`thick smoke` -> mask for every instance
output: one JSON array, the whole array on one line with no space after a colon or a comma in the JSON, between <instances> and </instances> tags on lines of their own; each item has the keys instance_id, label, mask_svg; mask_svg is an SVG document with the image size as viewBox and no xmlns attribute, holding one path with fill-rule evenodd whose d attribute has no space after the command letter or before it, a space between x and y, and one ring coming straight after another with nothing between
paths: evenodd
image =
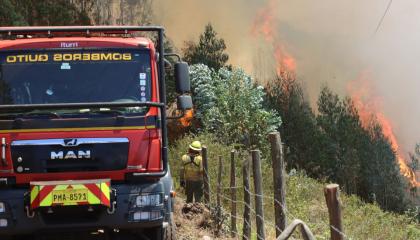
<instances>
[{"instance_id":1,"label":"thick smoke","mask_svg":"<svg viewBox=\"0 0 420 240\"><path fill-rule=\"evenodd\" d=\"M326 84L342 95L346 95L346 87L350 81L359 78L361 74L368 72L375 90L371 93L381 99L384 114L390 118L394 126L397 137L406 151L411 151L420 138L420 130L417 126L420 121L420 110L416 103L420 98L420 46L420 21L416 21L420 10L420 2L414 0L394 1L376 35L375 30L388 4L389 0L355 0L349 1L325 0L321 1L305 0L189 0L155 0L153 5L156 22L165 26L169 35L180 50L186 40L197 40L206 23L211 22L220 36L225 39L230 57L230 63L244 68L260 80L269 80L275 70L275 66L272 48L260 37L252 35L252 28L258 12L270 3L279 39L291 55L295 58L297 65L297 77L303 81L312 102L316 101L321 86Z\"/></svg>"}]
</instances>

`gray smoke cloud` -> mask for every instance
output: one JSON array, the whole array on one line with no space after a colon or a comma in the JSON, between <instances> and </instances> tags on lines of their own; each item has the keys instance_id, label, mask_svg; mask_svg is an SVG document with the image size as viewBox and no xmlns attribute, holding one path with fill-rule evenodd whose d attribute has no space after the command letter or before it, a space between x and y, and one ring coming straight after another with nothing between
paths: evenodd
<instances>
[{"instance_id":1,"label":"gray smoke cloud","mask_svg":"<svg viewBox=\"0 0 420 240\"><path fill-rule=\"evenodd\" d=\"M230 57L230 63L243 68L260 80L269 80L275 70L272 46L259 37L253 36L251 30L257 14L270 2L276 34L289 53L296 59L298 78L303 81L312 103L316 101L321 86L327 84L341 95L345 95L347 84L356 79L364 72L369 72L370 80L374 88L372 92L381 102L383 112L393 123L395 133L405 151L411 151L420 138L420 130L417 126L420 121L420 110L416 103L420 100L420 59L420 21L417 20L420 14L420 2L414 0L394 1L376 35L375 30L388 4L389 0L349 0L345 1L329 0L211 0L154 0L153 5L155 22L163 25L178 49L182 48L184 41L191 40L197 41L199 35L203 30L206 23L211 22L220 36L225 39Z\"/></svg>"}]
</instances>

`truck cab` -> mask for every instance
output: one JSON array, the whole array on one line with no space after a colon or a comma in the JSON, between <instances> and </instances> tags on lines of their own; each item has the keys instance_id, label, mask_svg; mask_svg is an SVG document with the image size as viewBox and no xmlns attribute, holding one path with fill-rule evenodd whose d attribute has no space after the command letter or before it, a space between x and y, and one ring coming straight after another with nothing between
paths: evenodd
<instances>
[{"instance_id":1,"label":"truck cab","mask_svg":"<svg viewBox=\"0 0 420 240\"><path fill-rule=\"evenodd\" d=\"M4 27L0 29L0 120L0 239L25 235L54 237L56 233L69 232L90 235L122 236L129 235L135 239L174 239L172 212L173 198L172 180L167 160L165 69L168 64L164 50L163 28L128 26L119 27L105 26L90 26L86 27ZM182 111L192 108L191 97L185 94L189 91L188 67L186 63L178 62L173 66L178 94L178 106ZM147 33L157 40L157 46L150 38L138 37L139 33Z\"/></svg>"}]
</instances>

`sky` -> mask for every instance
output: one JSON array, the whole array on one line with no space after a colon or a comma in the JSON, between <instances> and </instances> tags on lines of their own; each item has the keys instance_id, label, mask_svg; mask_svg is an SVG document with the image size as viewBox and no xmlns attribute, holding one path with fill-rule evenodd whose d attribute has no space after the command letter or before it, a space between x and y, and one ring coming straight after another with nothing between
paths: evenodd
<instances>
[{"instance_id":1,"label":"sky","mask_svg":"<svg viewBox=\"0 0 420 240\"><path fill-rule=\"evenodd\" d=\"M190 40L197 41L206 24L210 22L221 37L226 40L227 50L230 57L229 63L243 68L260 81L269 81L275 71L275 66L273 46L252 30L257 17L262 12L269 15L275 31L275 41L281 43L283 49L296 59L296 72L298 79L302 81L313 106L322 86L327 85L342 96L347 94L348 85L362 78L369 82L371 88L367 93L378 102L378 110L388 117L394 127L394 131L400 143L406 151L412 151L416 142L420 142L420 106L416 103L420 101L420 20L420 0L393 1L378 31L375 31L387 7L389 0L268 0L154 0L155 21L165 27L168 35L178 49L182 49L184 42Z\"/></svg>"}]
</instances>

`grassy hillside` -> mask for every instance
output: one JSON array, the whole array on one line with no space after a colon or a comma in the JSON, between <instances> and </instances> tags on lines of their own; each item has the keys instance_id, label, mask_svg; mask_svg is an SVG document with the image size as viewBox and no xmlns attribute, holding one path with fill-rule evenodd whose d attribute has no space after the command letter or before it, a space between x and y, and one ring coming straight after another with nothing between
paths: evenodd
<instances>
[{"instance_id":1,"label":"grassy hillside","mask_svg":"<svg viewBox=\"0 0 420 240\"><path fill-rule=\"evenodd\" d=\"M364 203L356 196L349 196L342 193L341 198L343 206L343 220L344 232L349 239L420 239L420 224L407 215L400 215L382 211L377 205ZM317 239L329 239L328 214L323 193L323 188L326 183L307 177L304 173L297 171L292 171L287 178L287 214L289 222L295 218L300 219L307 223ZM229 159L231 147L218 144L216 139L207 133L196 137L188 136L177 141L170 149L170 157L171 167L174 176L178 181L180 164L180 156L186 152L188 145L191 141L196 139L200 140L208 147L209 159L209 168L212 192L213 191L212 202L215 203L216 178L217 160L219 155L223 156L224 160L224 174L223 183L224 187L229 186L230 172L229 167ZM273 239L275 234L273 224L272 176L272 172L269 162L265 160L262 171L264 179L264 200L266 224L266 230L268 239ZM236 158L237 168L236 170L238 186L242 186L241 166L242 159ZM243 188L239 187L237 192L239 201L243 199ZM238 214L242 217L243 204L239 204ZM229 212L229 201L224 201L226 212ZM229 198L229 189L224 189L224 195ZM253 231L255 231L255 223L253 223ZM242 225L237 228L241 229ZM237 221L241 224L241 220Z\"/></svg>"}]
</instances>

